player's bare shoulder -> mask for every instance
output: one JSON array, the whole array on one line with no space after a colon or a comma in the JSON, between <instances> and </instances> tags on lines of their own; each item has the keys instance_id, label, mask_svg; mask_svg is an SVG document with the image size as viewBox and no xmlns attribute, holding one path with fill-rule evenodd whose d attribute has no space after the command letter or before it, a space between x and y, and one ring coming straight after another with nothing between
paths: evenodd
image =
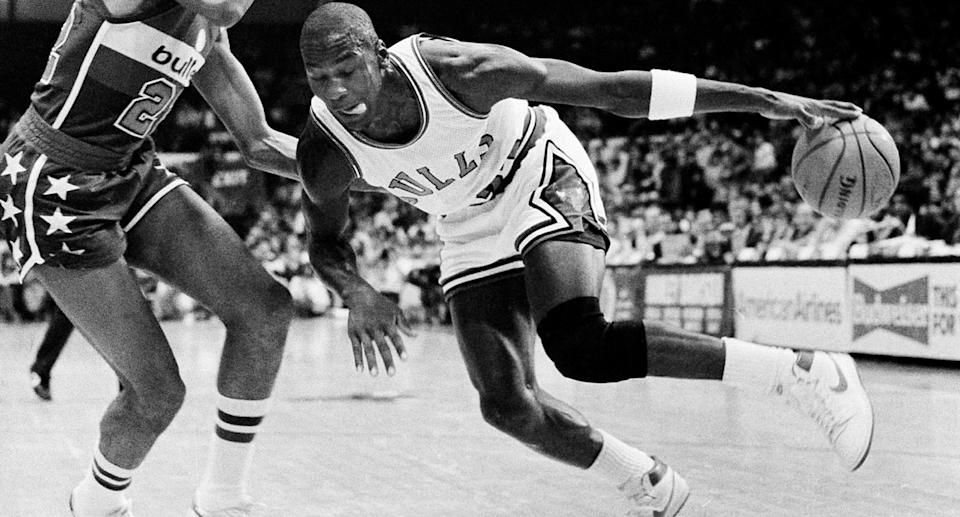
<instances>
[{"instance_id":1,"label":"player's bare shoulder","mask_svg":"<svg viewBox=\"0 0 960 517\"><path fill-rule=\"evenodd\" d=\"M543 70L534 60L511 48L495 44L457 41L451 39L424 35L420 37L419 48L424 60L445 87L469 107L485 114L493 104L509 97L519 97L542 79Z\"/></svg>"},{"instance_id":2,"label":"player's bare shoulder","mask_svg":"<svg viewBox=\"0 0 960 517\"><path fill-rule=\"evenodd\" d=\"M342 195L359 179L359 172L350 156L321 129L317 122L311 119L306 124L298 143L297 152L297 161L302 184L311 198L317 201Z\"/></svg>"}]
</instances>

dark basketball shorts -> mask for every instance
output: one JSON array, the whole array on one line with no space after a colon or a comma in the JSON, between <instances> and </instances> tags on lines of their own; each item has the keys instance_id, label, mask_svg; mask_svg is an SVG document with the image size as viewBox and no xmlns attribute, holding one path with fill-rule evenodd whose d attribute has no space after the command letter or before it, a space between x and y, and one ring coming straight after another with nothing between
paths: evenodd
<instances>
[{"instance_id":1,"label":"dark basketball shorts","mask_svg":"<svg viewBox=\"0 0 960 517\"><path fill-rule=\"evenodd\" d=\"M22 137L15 128L0 147L0 203L2 210L0 221L0 235L7 241L20 270L19 274L21 282L34 265L43 264L74 268L91 268L102 267L118 260L126 250L126 234L165 194L187 183L173 173L167 171L156 156L150 143L135 153L129 165L119 170L100 170L76 167L56 162Z\"/></svg>"},{"instance_id":2,"label":"dark basketball shorts","mask_svg":"<svg viewBox=\"0 0 960 517\"><path fill-rule=\"evenodd\" d=\"M538 244L548 240L562 240L584 243L605 251L609 246L604 207L601 202L596 171L581 143L550 107L536 107L543 119L543 134L533 142L504 191L490 202L445 215L438 220L437 233L442 242L440 283L448 300L457 290L524 273L522 256Z\"/></svg>"}]
</instances>

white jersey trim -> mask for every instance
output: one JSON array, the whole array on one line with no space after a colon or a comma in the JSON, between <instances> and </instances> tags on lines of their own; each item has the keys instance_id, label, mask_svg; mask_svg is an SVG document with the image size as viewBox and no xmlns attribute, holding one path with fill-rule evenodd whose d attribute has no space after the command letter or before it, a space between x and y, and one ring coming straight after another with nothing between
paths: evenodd
<instances>
[{"instance_id":1,"label":"white jersey trim","mask_svg":"<svg viewBox=\"0 0 960 517\"><path fill-rule=\"evenodd\" d=\"M59 129L65 121L75 102L84 83L94 57L99 50L101 42L112 25L108 22L103 22L97 33L91 43L75 79L69 95L52 125L53 129Z\"/></svg>"}]
</instances>

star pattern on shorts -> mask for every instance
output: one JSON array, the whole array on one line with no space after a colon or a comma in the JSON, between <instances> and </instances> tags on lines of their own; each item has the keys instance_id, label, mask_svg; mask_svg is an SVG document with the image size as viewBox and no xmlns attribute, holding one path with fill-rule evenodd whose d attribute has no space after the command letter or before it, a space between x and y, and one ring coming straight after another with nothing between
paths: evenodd
<instances>
[{"instance_id":1,"label":"star pattern on shorts","mask_svg":"<svg viewBox=\"0 0 960 517\"><path fill-rule=\"evenodd\" d=\"M5 221L8 219L13 219L14 225L18 225L15 215L22 213L22 211L15 204L13 199L8 194L6 200L0 200L0 206L2 206L3 212L2 218L0 218L0 221Z\"/></svg>"},{"instance_id":2,"label":"star pattern on shorts","mask_svg":"<svg viewBox=\"0 0 960 517\"><path fill-rule=\"evenodd\" d=\"M82 249L73 250L69 248L65 242L63 242L61 248L61 252L67 253L73 255L80 255L84 254L86 250Z\"/></svg>"},{"instance_id":3,"label":"star pattern on shorts","mask_svg":"<svg viewBox=\"0 0 960 517\"><path fill-rule=\"evenodd\" d=\"M12 156L6 152L4 155L6 166L0 176L10 176L11 184L15 185L19 173L28 170L20 164L23 157L23 150L15 155Z\"/></svg>"},{"instance_id":4,"label":"star pattern on shorts","mask_svg":"<svg viewBox=\"0 0 960 517\"><path fill-rule=\"evenodd\" d=\"M13 258L17 264L21 264L22 259L23 257L23 253L20 247L20 241L19 237L10 243Z\"/></svg>"},{"instance_id":5,"label":"star pattern on shorts","mask_svg":"<svg viewBox=\"0 0 960 517\"><path fill-rule=\"evenodd\" d=\"M45 235L51 235L57 232L72 233L72 229L71 231L67 225L78 217L74 216L65 216L59 207L57 207L52 215L48 216L44 215L40 215L41 218L48 223L49 227Z\"/></svg>"},{"instance_id":6,"label":"star pattern on shorts","mask_svg":"<svg viewBox=\"0 0 960 517\"><path fill-rule=\"evenodd\" d=\"M56 195L60 197L60 199L66 201L68 192L75 190L77 190L81 187L68 183L72 175L68 175L62 178L57 178L50 176L47 178L50 184L50 188L43 193L45 195Z\"/></svg>"}]
</instances>

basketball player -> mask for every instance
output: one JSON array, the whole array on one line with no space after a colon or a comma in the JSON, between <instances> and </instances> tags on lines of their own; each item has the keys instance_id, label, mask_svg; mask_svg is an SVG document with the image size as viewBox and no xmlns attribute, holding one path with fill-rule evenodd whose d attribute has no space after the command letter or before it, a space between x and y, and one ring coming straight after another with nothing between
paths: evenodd
<instances>
[{"instance_id":1,"label":"basketball player","mask_svg":"<svg viewBox=\"0 0 960 517\"><path fill-rule=\"evenodd\" d=\"M56 303L116 371L123 388L104 414L91 468L71 493L70 506L75 517L133 515L125 492L137 468L182 405L185 391L174 355L127 264L150 271L218 313L227 330L217 381L217 417L209 460L197 490L191 516L250 515L253 509L245 488L255 434L268 406L292 312L289 293L266 273L227 224L175 175L168 172L156 158L150 136L191 80L219 116L252 166L289 177L295 176L296 139L268 128L260 101L247 74L230 51L225 29L238 21L253 0L76 0L49 57L48 64L32 95L30 106L0 148L0 200L3 204L2 230L20 267L20 277L35 273Z\"/></svg>"},{"instance_id":2,"label":"basketball player","mask_svg":"<svg viewBox=\"0 0 960 517\"><path fill-rule=\"evenodd\" d=\"M654 376L717 380L780 396L804 410L823 428L847 469L856 469L866 456L872 437L872 410L849 355L794 351L692 333L654 322L605 320L597 300L608 239L594 170L583 148L550 107L528 105L527 100L601 108L626 117L672 118L717 111L756 112L770 118L799 120L806 128L822 125L824 117L851 118L861 113L854 104L816 100L666 71L599 73L564 61L531 58L506 47L416 35L387 48L377 36L367 13L350 4L327 3L310 14L301 34L301 50L313 98L310 120L299 142L298 155L305 192L303 207L310 225L310 257L317 272L343 299L350 310L348 329L357 367L378 373L377 352L389 374L395 370L393 354L405 357L402 334L410 331L400 310L358 275L355 256L344 234L351 188L377 187L439 217L437 231L442 240L441 279L470 379L479 392L482 415L489 423L542 454L601 475L620 488L642 514L674 516L688 497L688 486L668 465L589 425L582 416L538 387L532 362L535 333L560 372L573 379L599 383Z\"/></svg>"}]
</instances>

